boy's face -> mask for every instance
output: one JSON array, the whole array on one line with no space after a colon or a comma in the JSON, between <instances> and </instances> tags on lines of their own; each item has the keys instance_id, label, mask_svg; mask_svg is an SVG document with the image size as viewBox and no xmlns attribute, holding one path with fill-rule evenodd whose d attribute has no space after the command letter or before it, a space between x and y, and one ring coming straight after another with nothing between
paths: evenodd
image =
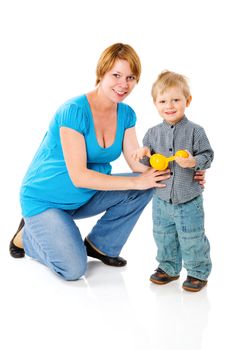
<instances>
[{"instance_id":1,"label":"boy's face","mask_svg":"<svg viewBox=\"0 0 233 350\"><path fill-rule=\"evenodd\" d=\"M165 92L161 93L159 91L156 99L155 104L155 105L160 115L167 123L171 124L175 124L181 120L184 116L185 110L185 108L189 106L190 103L192 98L191 95L187 100L185 97L182 91L179 87L171 87L173 88L168 88Z\"/></svg>"}]
</instances>

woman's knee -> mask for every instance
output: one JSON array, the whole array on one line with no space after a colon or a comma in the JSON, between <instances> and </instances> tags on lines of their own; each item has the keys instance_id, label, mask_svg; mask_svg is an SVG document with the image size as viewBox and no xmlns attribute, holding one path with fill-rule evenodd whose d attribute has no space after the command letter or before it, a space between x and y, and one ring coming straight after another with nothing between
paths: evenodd
<instances>
[{"instance_id":1,"label":"woman's knee","mask_svg":"<svg viewBox=\"0 0 233 350\"><path fill-rule=\"evenodd\" d=\"M74 261L69 261L62 264L60 263L61 264L50 263L50 268L57 274L64 279L68 281L72 281L77 280L84 276L87 268L87 258L80 259L80 257Z\"/></svg>"},{"instance_id":2,"label":"woman's knee","mask_svg":"<svg viewBox=\"0 0 233 350\"><path fill-rule=\"evenodd\" d=\"M85 275L86 269L86 267L82 269L68 270L64 273L63 273L62 277L67 281L73 281L78 280Z\"/></svg>"},{"instance_id":3,"label":"woman's knee","mask_svg":"<svg viewBox=\"0 0 233 350\"><path fill-rule=\"evenodd\" d=\"M153 193L153 189L146 189L148 190L144 190L138 191L138 195L140 199L140 202L145 205L147 205L150 201L152 199Z\"/></svg>"},{"instance_id":4,"label":"woman's knee","mask_svg":"<svg viewBox=\"0 0 233 350\"><path fill-rule=\"evenodd\" d=\"M152 199L154 191L154 189L149 189L145 191L145 194L148 202Z\"/></svg>"}]
</instances>

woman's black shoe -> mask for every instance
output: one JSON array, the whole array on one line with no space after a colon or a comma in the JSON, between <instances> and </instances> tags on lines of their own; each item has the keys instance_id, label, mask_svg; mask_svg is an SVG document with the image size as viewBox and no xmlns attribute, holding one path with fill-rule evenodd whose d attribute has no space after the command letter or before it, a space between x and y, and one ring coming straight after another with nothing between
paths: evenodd
<instances>
[{"instance_id":1,"label":"woman's black shoe","mask_svg":"<svg viewBox=\"0 0 233 350\"><path fill-rule=\"evenodd\" d=\"M110 257L106 255L104 255L100 253L95 249L92 246L86 238L85 237L84 243L86 247L87 253L88 256L101 260L103 263L111 266L120 267L125 266L127 263L128 262L124 259L120 257Z\"/></svg>"},{"instance_id":2,"label":"woman's black shoe","mask_svg":"<svg viewBox=\"0 0 233 350\"><path fill-rule=\"evenodd\" d=\"M24 226L24 219L22 219L17 230L17 231L10 242L9 248L10 254L12 257L17 258L23 258L25 256L25 252L24 249L16 246L13 241L16 236L21 230Z\"/></svg>"}]
</instances>

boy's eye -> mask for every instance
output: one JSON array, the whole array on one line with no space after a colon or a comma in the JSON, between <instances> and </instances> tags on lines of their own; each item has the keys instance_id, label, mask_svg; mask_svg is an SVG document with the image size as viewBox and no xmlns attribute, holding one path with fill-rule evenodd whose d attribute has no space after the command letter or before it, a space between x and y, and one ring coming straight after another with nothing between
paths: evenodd
<instances>
[{"instance_id":1,"label":"boy's eye","mask_svg":"<svg viewBox=\"0 0 233 350\"><path fill-rule=\"evenodd\" d=\"M159 103L163 104L167 101L164 100L160 100L162 101L159 101Z\"/></svg>"},{"instance_id":2,"label":"boy's eye","mask_svg":"<svg viewBox=\"0 0 233 350\"><path fill-rule=\"evenodd\" d=\"M180 100L178 99L174 99L174 102L178 102Z\"/></svg>"}]
</instances>

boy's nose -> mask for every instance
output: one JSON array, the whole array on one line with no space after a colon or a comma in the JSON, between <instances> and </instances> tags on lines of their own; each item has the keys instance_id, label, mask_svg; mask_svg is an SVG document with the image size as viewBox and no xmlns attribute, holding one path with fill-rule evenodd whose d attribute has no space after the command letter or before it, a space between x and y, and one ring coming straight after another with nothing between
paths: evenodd
<instances>
[{"instance_id":1,"label":"boy's nose","mask_svg":"<svg viewBox=\"0 0 233 350\"><path fill-rule=\"evenodd\" d=\"M173 106L173 102L171 101L167 101L166 107L168 108L172 108Z\"/></svg>"}]
</instances>

